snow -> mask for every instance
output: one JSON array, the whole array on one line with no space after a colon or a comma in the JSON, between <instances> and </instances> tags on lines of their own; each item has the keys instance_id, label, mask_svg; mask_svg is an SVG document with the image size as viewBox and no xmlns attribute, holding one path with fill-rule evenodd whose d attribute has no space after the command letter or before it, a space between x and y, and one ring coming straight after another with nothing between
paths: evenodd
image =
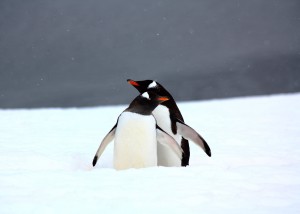
<instances>
[{"instance_id":1,"label":"snow","mask_svg":"<svg viewBox=\"0 0 300 214\"><path fill-rule=\"evenodd\" d=\"M115 123L118 116L126 106L114 106L93 108L69 109L0 110L0 213L169 213L300 213L300 93L294 94L179 103L180 108L187 124L193 127L206 139L212 150L212 158L207 157L203 151L191 142L191 166L184 168L176 168L157 167L117 171L112 168L112 160L113 144L109 145L93 169L92 164L93 157L102 139Z\"/></svg>"}]
</instances>

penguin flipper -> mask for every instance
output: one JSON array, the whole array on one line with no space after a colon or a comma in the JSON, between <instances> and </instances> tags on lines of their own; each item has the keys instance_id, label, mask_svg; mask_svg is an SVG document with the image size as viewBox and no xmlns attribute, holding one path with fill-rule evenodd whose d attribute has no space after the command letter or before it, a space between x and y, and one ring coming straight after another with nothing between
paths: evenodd
<instances>
[{"instance_id":1,"label":"penguin flipper","mask_svg":"<svg viewBox=\"0 0 300 214\"><path fill-rule=\"evenodd\" d=\"M102 154L106 147L113 139L114 138L117 125L117 122L114 126L104 138L101 143L94 157L93 162L93 166L95 166L99 158Z\"/></svg>"},{"instance_id":2,"label":"penguin flipper","mask_svg":"<svg viewBox=\"0 0 300 214\"><path fill-rule=\"evenodd\" d=\"M200 134L199 134L192 128L184 123L184 122L177 119L176 123L178 134L182 135L185 139L193 141L195 143L203 149L206 154L210 157L211 157L211 151L209 146L206 141L202 138Z\"/></svg>"},{"instance_id":3,"label":"penguin flipper","mask_svg":"<svg viewBox=\"0 0 300 214\"><path fill-rule=\"evenodd\" d=\"M169 148L177 155L180 160L182 159L182 155L183 151L181 147L178 144L175 139L168 134L158 126L157 125L156 131L157 135L157 139L158 143Z\"/></svg>"}]
</instances>

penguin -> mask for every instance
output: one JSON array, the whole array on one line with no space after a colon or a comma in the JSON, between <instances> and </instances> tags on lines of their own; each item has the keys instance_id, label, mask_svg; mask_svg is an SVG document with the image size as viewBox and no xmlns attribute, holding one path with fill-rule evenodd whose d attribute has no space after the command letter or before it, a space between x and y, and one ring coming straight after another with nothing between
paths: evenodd
<instances>
[{"instance_id":1,"label":"penguin","mask_svg":"<svg viewBox=\"0 0 300 214\"><path fill-rule=\"evenodd\" d=\"M175 140L161 128L157 124L152 112L159 104L168 100L169 98L165 96L159 96L153 92L145 92L138 96L130 103L129 107L122 112L119 116L116 123L102 141L93 159L93 166L95 166L98 160L108 144L114 139L114 154L113 163L115 170L120 170L132 168L140 168L157 166L157 143L162 144L170 149L180 162L182 155L182 150Z\"/></svg>"},{"instance_id":2,"label":"penguin","mask_svg":"<svg viewBox=\"0 0 300 214\"><path fill-rule=\"evenodd\" d=\"M169 100L160 104L153 112L153 114L157 121L157 124L177 141L181 145L183 152L183 156L180 163L169 148L158 146L158 164L164 166L185 166L189 165L190 152L189 143L188 139L194 142L203 149L206 154L211 158L211 151L209 146L202 136L195 131L195 130L184 123L183 117L174 99L171 95L162 85L155 81L149 80L136 81L129 79L126 81L131 85L135 87L140 93L149 92L154 92L161 96L167 96Z\"/></svg>"}]
</instances>

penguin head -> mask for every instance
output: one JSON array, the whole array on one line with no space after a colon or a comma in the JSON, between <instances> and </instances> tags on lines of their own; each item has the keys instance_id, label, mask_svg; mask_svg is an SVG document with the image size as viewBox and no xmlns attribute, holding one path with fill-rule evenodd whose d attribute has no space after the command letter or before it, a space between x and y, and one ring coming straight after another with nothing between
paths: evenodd
<instances>
[{"instance_id":1,"label":"penguin head","mask_svg":"<svg viewBox=\"0 0 300 214\"><path fill-rule=\"evenodd\" d=\"M160 84L153 80L148 80L136 81L129 79L126 81L133 86L141 93L143 93L147 91L154 91L158 94L160 93L158 93L162 87Z\"/></svg>"},{"instance_id":2,"label":"penguin head","mask_svg":"<svg viewBox=\"0 0 300 214\"><path fill-rule=\"evenodd\" d=\"M160 104L170 99L166 96L160 96L154 92L150 91L149 92L145 92L136 97L130 104L126 111L128 111L141 114L144 115L150 115L155 108Z\"/></svg>"}]
</instances>

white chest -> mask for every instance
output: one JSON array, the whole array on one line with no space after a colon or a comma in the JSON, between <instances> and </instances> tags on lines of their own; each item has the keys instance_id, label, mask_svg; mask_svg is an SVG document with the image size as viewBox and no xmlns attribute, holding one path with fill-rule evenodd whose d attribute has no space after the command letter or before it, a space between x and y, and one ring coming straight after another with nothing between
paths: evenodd
<instances>
[{"instance_id":1,"label":"white chest","mask_svg":"<svg viewBox=\"0 0 300 214\"><path fill-rule=\"evenodd\" d=\"M147 116L134 113L130 112L123 112L119 118L118 123L116 130L114 146L114 167L119 170L121 169L136 168L140 168L153 166L157 166L157 153L156 130L156 123L154 117L151 115Z\"/></svg>"},{"instance_id":2,"label":"white chest","mask_svg":"<svg viewBox=\"0 0 300 214\"><path fill-rule=\"evenodd\" d=\"M153 114L159 127L161 128L176 140L176 141L180 146L181 142L181 136L177 134L175 136L173 133L171 129L171 121L169 115L169 109L163 105L159 105L153 112ZM158 165L161 166L181 166L181 161L174 153L170 148L167 148L159 144L158 145L157 151L158 157Z\"/></svg>"},{"instance_id":3,"label":"white chest","mask_svg":"<svg viewBox=\"0 0 300 214\"><path fill-rule=\"evenodd\" d=\"M181 136L177 135L178 134L174 135L171 129L171 123L169 109L166 107L162 105L159 105L153 112L153 114L156 120L159 127L161 128L170 135L179 143L181 142Z\"/></svg>"}]
</instances>

